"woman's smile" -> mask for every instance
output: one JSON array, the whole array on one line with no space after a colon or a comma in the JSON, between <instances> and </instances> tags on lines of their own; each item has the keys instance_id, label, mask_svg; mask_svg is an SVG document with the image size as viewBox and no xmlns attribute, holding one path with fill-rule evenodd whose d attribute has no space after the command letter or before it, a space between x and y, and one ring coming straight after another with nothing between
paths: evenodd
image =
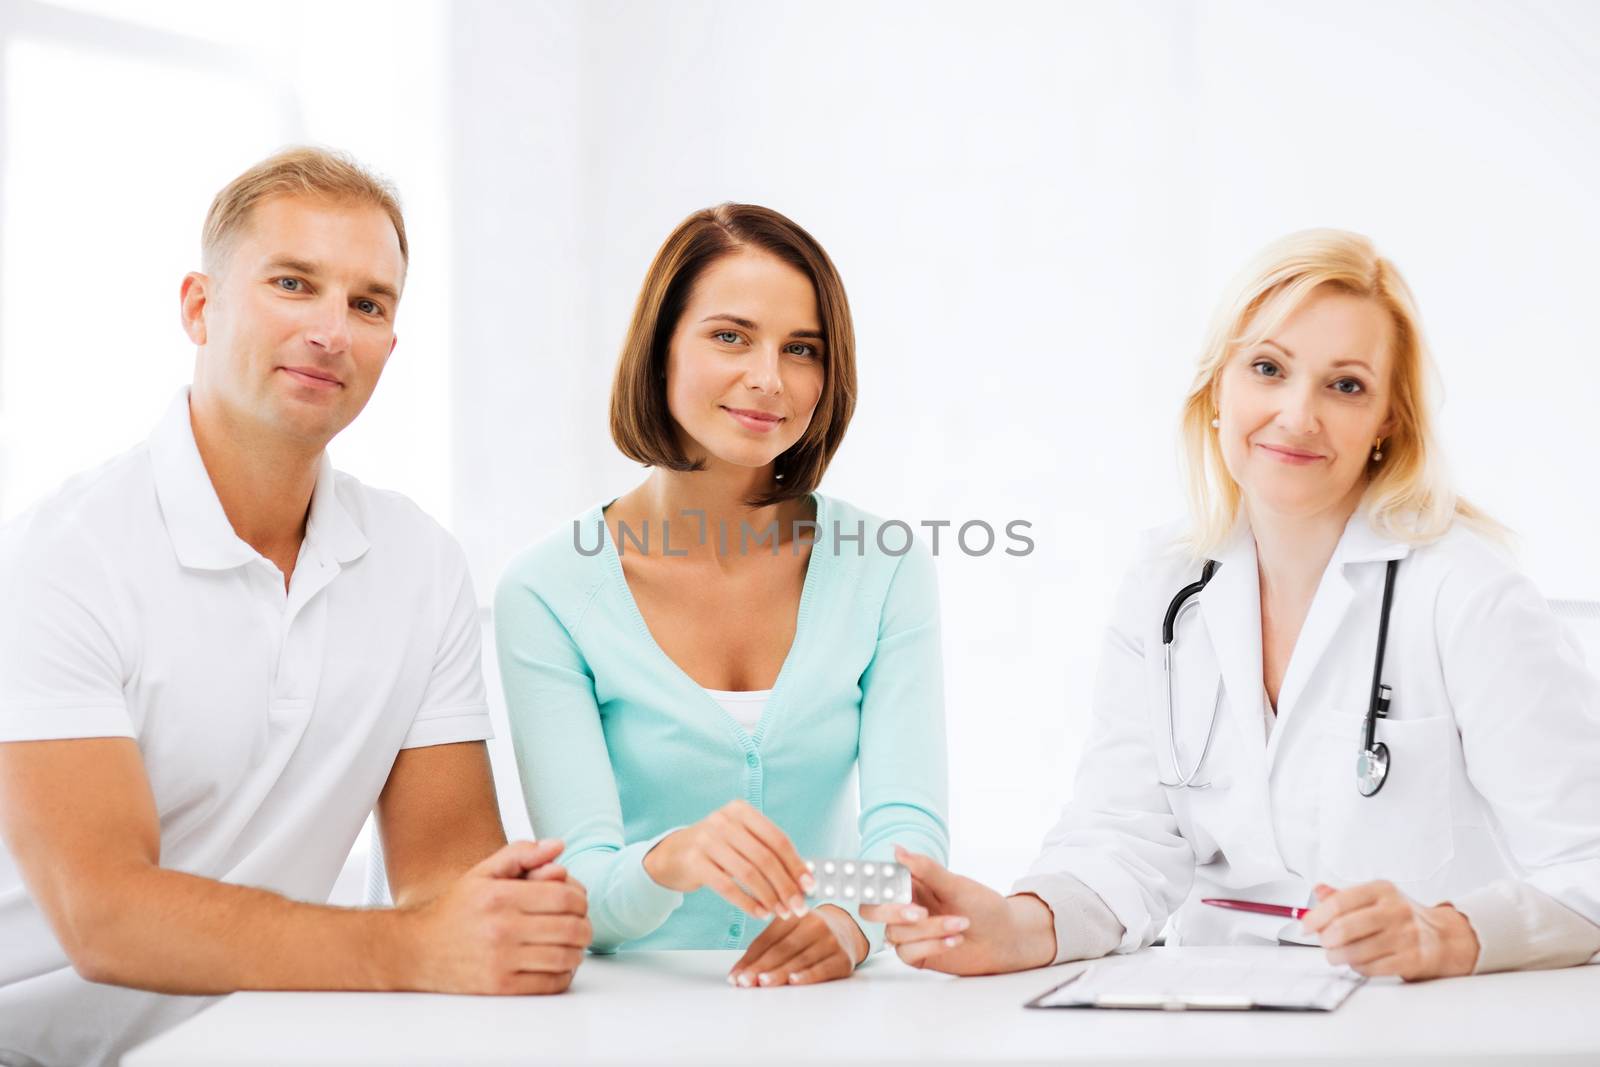
<instances>
[{"instance_id":1,"label":"woman's smile","mask_svg":"<svg viewBox=\"0 0 1600 1067\"><path fill-rule=\"evenodd\" d=\"M722 410L726 411L740 426L757 433L767 433L776 429L784 421L782 416L753 409L733 408L722 405Z\"/></svg>"}]
</instances>

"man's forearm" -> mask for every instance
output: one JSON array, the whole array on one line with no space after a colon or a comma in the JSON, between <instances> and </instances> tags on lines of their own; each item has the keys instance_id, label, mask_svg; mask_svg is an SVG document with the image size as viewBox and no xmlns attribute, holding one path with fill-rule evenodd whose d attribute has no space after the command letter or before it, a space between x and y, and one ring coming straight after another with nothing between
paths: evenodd
<instances>
[{"instance_id":1,"label":"man's forearm","mask_svg":"<svg viewBox=\"0 0 1600 1067\"><path fill-rule=\"evenodd\" d=\"M150 866L118 882L116 892L74 912L67 948L76 968L90 980L176 994L214 994L246 989L398 990L419 988L409 914L400 911L347 909L295 902L268 891L229 884Z\"/></svg>"}]
</instances>

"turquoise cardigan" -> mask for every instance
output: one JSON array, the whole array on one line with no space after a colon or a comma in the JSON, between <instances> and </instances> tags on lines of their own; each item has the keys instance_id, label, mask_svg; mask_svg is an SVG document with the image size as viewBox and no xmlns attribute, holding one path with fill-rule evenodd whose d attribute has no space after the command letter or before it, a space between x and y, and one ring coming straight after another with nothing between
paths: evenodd
<instances>
[{"instance_id":1,"label":"turquoise cardigan","mask_svg":"<svg viewBox=\"0 0 1600 1067\"><path fill-rule=\"evenodd\" d=\"M565 839L562 863L588 888L594 952L631 948L742 948L765 926L707 889L684 895L658 885L643 870L643 856L660 838L741 796L787 833L802 856L892 859L894 844L948 862L947 776L936 582L933 560L919 543L897 556L909 536L904 526L890 526L878 544L879 520L841 501L814 494L819 534L808 561L793 643L754 734L747 733L655 644L626 584L618 554L598 506L558 530L514 559L497 587L494 610L499 661L524 796L536 835ZM874 949L882 944L882 925L861 923Z\"/></svg>"}]
</instances>

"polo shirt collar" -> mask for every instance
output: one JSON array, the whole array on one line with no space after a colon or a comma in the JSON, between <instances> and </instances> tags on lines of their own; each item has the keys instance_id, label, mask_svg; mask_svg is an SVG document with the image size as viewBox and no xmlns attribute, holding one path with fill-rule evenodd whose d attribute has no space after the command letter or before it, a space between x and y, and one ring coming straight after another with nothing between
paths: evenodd
<instances>
[{"instance_id":1,"label":"polo shirt collar","mask_svg":"<svg viewBox=\"0 0 1600 1067\"><path fill-rule=\"evenodd\" d=\"M329 455L324 451L320 457L317 481L314 489L308 516L306 540L341 564L347 564L362 556L368 550L369 542L362 530L340 500L337 491L336 474Z\"/></svg>"},{"instance_id":2,"label":"polo shirt collar","mask_svg":"<svg viewBox=\"0 0 1600 1067\"><path fill-rule=\"evenodd\" d=\"M157 499L179 563L186 568L225 571L263 558L236 534L224 511L198 451L190 418L188 386L179 390L149 441ZM330 555L340 563L348 563L364 554L370 543L338 498L335 472L325 451L321 458L307 523L306 543Z\"/></svg>"}]
</instances>

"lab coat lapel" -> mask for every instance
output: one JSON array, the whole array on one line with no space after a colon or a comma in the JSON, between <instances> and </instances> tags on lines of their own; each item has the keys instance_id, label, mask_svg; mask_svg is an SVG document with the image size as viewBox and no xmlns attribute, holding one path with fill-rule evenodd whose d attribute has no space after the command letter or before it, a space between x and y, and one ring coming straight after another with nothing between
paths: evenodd
<instances>
[{"instance_id":1,"label":"lab coat lapel","mask_svg":"<svg viewBox=\"0 0 1600 1067\"><path fill-rule=\"evenodd\" d=\"M1254 545L1247 528L1240 526L1225 549L1217 557L1220 566L1199 596L1202 620L1221 672L1231 739L1222 738L1216 747L1228 751L1240 784L1264 785L1266 772L1262 719L1262 654L1260 634L1258 573Z\"/></svg>"},{"instance_id":2,"label":"lab coat lapel","mask_svg":"<svg viewBox=\"0 0 1600 1067\"><path fill-rule=\"evenodd\" d=\"M1266 760L1269 773L1300 699L1305 692L1308 680L1314 676L1335 635L1343 624L1354 598L1354 592L1344 572L1337 549L1323 575L1294 646L1280 690L1276 707L1276 722L1266 750Z\"/></svg>"},{"instance_id":3,"label":"lab coat lapel","mask_svg":"<svg viewBox=\"0 0 1600 1067\"><path fill-rule=\"evenodd\" d=\"M1403 558L1409 551L1407 544L1389 538L1372 528L1364 508L1352 514L1324 573L1290 658L1277 703L1277 721L1266 751L1267 770L1270 774L1286 731L1292 727L1296 711L1340 631L1345 625L1356 598L1356 590L1348 572L1349 565Z\"/></svg>"}]
</instances>

